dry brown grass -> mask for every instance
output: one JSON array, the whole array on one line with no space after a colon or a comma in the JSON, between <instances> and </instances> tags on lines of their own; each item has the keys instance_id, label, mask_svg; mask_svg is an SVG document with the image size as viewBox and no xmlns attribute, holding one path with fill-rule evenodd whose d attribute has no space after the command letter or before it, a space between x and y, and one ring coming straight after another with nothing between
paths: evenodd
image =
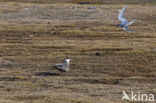
<instances>
[{"instance_id":1,"label":"dry brown grass","mask_svg":"<svg viewBox=\"0 0 156 103\"><path fill-rule=\"evenodd\" d=\"M21 3L40 3L44 4L51 3L75 3L88 2L92 4L119 4L123 3L128 4L149 4L156 3L156 1L154 0L43 0L45 1L41 0L11 0L13 1L7 0L0 0L0 2L14 2L18 3L16 2Z\"/></svg>"},{"instance_id":2,"label":"dry brown grass","mask_svg":"<svg viewBox=\"0 0 156 103\"><path fill-rule=\"evenodd\" d=\"M116 10L121 9L122 5L97 5L97 10L90 10L86 8L92 5L62 4L48 4L2 3L0 7L0 22L1 20L0 29L0 93L1 94L0 101L2 103L48 103L132 103L128 101L121 101L122 96L121 91L125 90L129 91L133 90L145 93L155 93L156 89L155 87L156 83L155 79L156 77L156 52L156 37L155 33L156 31L155 19L156 14L155 12L156 8L153 6L129 5L126 15L129 19L137 18L139 21L130 27L137 32L133 33L128 33L117 27L118 22L116 18L117 13ZM62 61L67 55L72 59L70 72L66 73L60 73L52 68L53 65ZM70 9L71 5L77 7L77 9ZM28 11L24 8L29 8L29 11ZM128 14L132 13L132 15ZM85 68L89 67L89 69Z\"/></svg>"}]
</instances>

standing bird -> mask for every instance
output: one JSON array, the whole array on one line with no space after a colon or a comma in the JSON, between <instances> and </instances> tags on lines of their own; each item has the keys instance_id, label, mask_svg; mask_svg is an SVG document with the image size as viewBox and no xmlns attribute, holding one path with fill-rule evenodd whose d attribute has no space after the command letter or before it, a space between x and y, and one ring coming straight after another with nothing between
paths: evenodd
<instances>
[{"instance_id":1,"label":"standing bird","mask_svg":"<svg viewBox=\"0 0 156 103\"><path fill-rule=\"evenodd\" d=\"M54 65L55 69L56 69L62 72L68 72L69 70L69 65L70 59L65 59L63 63L57 64Z\"/></svg>"},{"instance_id":2,"label":"standing bird","mask_svg":"<svg viewBox=\"0 0 156 103\"><path fill-rule=\"evenodd\" d=\"M134 23L136 21L134 20L130 21L132 22L128 22L126 18L124 18L124 15L125 9L128 7L125 5L122 10L119 10L120 12L118 16L118 20L122 23L117 26L124 28L122 29L129 32L134 32L132 30L128 29L128 26Z\"/></svg>"}]
</instances>

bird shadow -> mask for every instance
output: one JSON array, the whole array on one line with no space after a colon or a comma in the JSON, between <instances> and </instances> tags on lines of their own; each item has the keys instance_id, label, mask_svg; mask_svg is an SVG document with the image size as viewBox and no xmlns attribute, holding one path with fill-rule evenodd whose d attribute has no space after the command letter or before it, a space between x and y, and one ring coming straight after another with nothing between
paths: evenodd
<instances>
[{"instance_id":1,"label":"bird shadow","mask_svg":"<svg viewBox=\"0 0 156 103\"><path fill-rule=\"evenodd\" d=\"M61 75L56 73L43 72L38 72L40 73L36 73L35 76L56 76Z\"/></svg>"}]
</instances>

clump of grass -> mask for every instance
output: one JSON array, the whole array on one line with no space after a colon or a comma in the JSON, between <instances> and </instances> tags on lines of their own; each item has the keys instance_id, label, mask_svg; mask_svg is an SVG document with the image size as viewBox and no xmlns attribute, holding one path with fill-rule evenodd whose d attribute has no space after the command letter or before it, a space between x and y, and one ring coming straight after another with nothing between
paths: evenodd
<instances>
[{"instance_id":1,"label":"clump of grass","mask_svg":"<svg viewBox=\"0 0 156 103\"><path fill-rule=\"evenodd\" d=\"M14 100L22 101L29 100L39 99L42 98L42 99L46 96L40 95L23 95L19 96L15 96L14 98L11 99Z\"/></svg>"},{"instance_id":2,"label":"clump of grass","mask_svg":"<svg viewBox=\"0 0 156 103\"><path fill-rule=\"evenodd\" d=\"M85 33L83 31L77 30L66 30L62 31L62 34L69 35L83 35Z\"/></svg>"},{"instance_id":3,"label":"clump of grass","mask_svg":"<svg viewBox=\"0 0 156 103\"><path fill-rule=\"evenodd\" d=\"M13 77L1 77L0 80L3 81L24 81L28 79L27 77L21 76L17 76Z\"/></svg>"},{"instance_id":4,"label":"clump of grass","mask_svg":"<svg viewBox=\"0 0 156 103\"><path fill-rule=\"evenodd\" d=\"M74 30L65 30L61 32L62 35L69 36L82 36L93 35L93 33L88 31Z\"/></svg>"},{"instance_id":5,"label":"clump of grass","mask_svg":"<svg viewBox=\"0 0 156 103\"><path fill-rule=\"evenodd\" d=\"M31 25L25 25L21 26L20 24L14 24L9 26L7 25L3 25L1 28L0 26L1 30L9 31L22 32L41 32L46 31L46 25L42 24L34 25L29 24Z\"/></svg>"}]
</instances>

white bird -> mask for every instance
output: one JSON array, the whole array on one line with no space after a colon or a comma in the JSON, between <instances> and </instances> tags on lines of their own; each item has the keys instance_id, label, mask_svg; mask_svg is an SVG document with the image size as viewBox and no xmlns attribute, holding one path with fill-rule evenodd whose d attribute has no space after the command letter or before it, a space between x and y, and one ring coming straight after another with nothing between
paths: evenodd
<instances>
[{"instance_id":1,"label":"white bird","mask_svg":"<svg viewBox=\"0 0 156 103\"><path fill-rule=\"evenodd\" d=\"M119 10L120 12L118 16L118 20L122 23L117 26L124 28L122 29L129 32L134 32L132 30L128 29L128 26L134 23L136 21L134 20L130 21L132 22L128 22L126 18L124 18L124 15L125 9L128 7L125 5L122 10Z\"/></svg>"},{"instance_id":2,"label":"white bird","mask_svg":"<svg viewBox=\"0 0 156 103\"><path fill-rule=\"evenodd\" d=\"M62 72L68 72L69 70L69 63L71 59L65 59L63 63L57 64L54 65L55 69L56 69Z\"/></svg>"}]
</instances>

